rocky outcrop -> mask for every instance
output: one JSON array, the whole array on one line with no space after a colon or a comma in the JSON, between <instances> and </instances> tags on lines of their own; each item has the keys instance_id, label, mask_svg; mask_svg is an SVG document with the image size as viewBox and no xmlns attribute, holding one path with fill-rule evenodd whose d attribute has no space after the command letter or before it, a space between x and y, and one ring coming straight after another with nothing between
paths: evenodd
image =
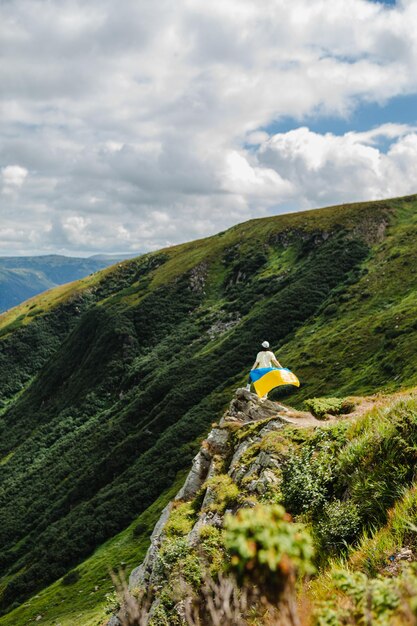
<instances>
[{"instance_id":1,"label":"rocky outcrop","mask_svg":"<svg viewBox=\"0 0 417 626\"><path fill-rule=\"evenodd\" d=\"M139 566L132 571L129 580L129 587L132 588L144 586L148 581L150 572L152 573L155 562L158 552L160 542L164 527L169 517L172 507L172 501L163 510L161 515L155 526L150 539L151 542L144 560Z\"/></svg>"},{"instance_id":2,"label":"rocky outcrop","mask_svg":"<svg viewBox=\"0 0 417 626\"><path fill-rule=\"evenodd\" d=\"M205 286L207 278L208 268L208 263L203 262L193 268L189 273L189 285L191 290L196 293L200 294L204 294Z\"/></svg>"},{"instance_id":3,"label":"rocky outcrop","mask_svg":"<svg viewBox=\"0 0 417 626\"><path fill-rule=\"evenodd\" d=\"M193 461L191 469L182 487L173 501L165 507L152 533L150 545L144 560L129 576L129 589L151 589L160 586L158 570L158 556L165 537L164 529L174 507L181 503L193 500L202 489L208 480L220 475L227 475L245 494L257 496L265 494L269 488L279 490L279 458L272 451L260 450L252 458L246 459L248 451L254 446L261 443L269 433L282 429L288 422L287 416L289 409L283 405L266 400L262 401L254 394L242 388L237 390L233 399L219 423L214 425ZM215 490L209 483L206 487L199 514L186 539L189 546L198 546L201 529L205 526L222 527L224 514L214 510ZM121 623L116 615L106 626L117 626ZM150 612L158 606L157 596ZM252 506L249 499L245 506Z\"/></svg>"},{"instance_id":4,"label":"rocky outcrop","mask_svg":"<svg viewBox=\"0 0 417 626\"><path fill-rule=\"evenodd\" d=\"M245 493L263 494L271 485L276 489L280 479L274 471L280 462L270 453L262 451L246 464L243 458L250 447L263 440L267 434L280 429L287 423L286 416L288 409L283 405L266 400L262 401L254 394L242 388L237 390L233 399L218 425L214 425L193 461L192 467L182 487L174 499L163 511L152 533L150 545L144 560L130 575L129 584L130 589L158 587L157 559L164 537L164 529L173 508L176 504L193 500L203 487L207 480L218 475L226 473L240 487L245 483ZM194 546L198 544L201 530L206 525L222 527L224 514L214 511L210 508L215 494L209 486L206 490L198 517L187 537L188 544ZM120 622L116 615L106 626L118 626ZM239 437L235 436L239 430ZM158 600L154 602L156 608Z\"/></svg>"}]
</instances>

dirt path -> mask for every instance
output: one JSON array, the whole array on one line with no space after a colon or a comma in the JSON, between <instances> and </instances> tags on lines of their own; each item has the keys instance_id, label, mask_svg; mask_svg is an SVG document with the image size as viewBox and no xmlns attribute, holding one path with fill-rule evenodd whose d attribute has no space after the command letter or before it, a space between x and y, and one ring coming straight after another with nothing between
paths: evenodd
<instances>
[{"instance_id":1,"label":"dirt path","mask_svg":"<svg viewBox=\"0 0 417 626\"><path fill-rule=\"evenodd\" d=\"M415 389L383 395L381 392L371 396L359 397L351 397L355 404L355 410L348 414L330 418L325 420L318 420L309 412L298 411L289 406L286 406L280 403L278 404L285 409L279 412L279 417L284 421L295 426L304 427L315 427L342 421L343 420L352 420L375 408L383 407L389 400L407 398L417 393Z\"/></svg>"},{"instance_id":2,"label":"dirt path","mask_svg":"<svg viewBox=\"0 0 417 626\"><path fill-rule=\"evenodd\" d=\"M314 417L310 412L298 411L289 406L281 405L285 407L285 411L280 411L279 416L284 421L295 426L302 427L315 427L342 421L347 419L352 420L377 407L384 405L388 397L380 394L366 397L357 397L351 398L356 402L355 410L348 414L337 416L333 416L328 419L320 420ZM407 393L400 393L394 395L402 396L409 395L408 391ZM392 398L391 394L389 397Z\"/></svg>"}]
</instances>

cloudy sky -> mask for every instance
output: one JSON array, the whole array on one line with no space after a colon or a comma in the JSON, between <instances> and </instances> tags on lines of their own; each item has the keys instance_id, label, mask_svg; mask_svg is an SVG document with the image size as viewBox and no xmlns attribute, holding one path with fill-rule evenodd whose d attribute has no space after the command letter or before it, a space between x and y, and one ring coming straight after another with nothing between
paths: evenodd
<instances>
[{"instance_id":1,"label":"cloudy sky","mask_svg":"<svg viewBox=\"0 0 417 626\"><path fill-rule=\"evenodd\" d=\"M149 250L215 233L246 219L331 204L417 193L417 0L379 2L365 0L91 0L0 0L0 255L56 252L79 255L101 252L132 252Z\"/></svg>"}]
</instances>

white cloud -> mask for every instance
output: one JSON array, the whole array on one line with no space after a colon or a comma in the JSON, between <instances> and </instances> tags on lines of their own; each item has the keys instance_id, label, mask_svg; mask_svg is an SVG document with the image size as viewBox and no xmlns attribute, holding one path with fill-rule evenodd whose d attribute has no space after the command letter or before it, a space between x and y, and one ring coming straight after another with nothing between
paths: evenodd
<instances>
[{"instance_id":1,"label":"white cloud","mask_svg":"<svg viewBox=\"0 0 417 626\"><path fill-rule=\"evenodd\" d=\"M329 133L319 134L302 127L292 131L272 136L258 148L257 157L262 166L274 169L285 179L290 180L295 189L294 200L298 206L309 207L367 199L378 199L416 192L417 156L417 134L414 129L405 126L383 125L368 133L358 133L350 132L340 136ZM376 138L387 138L393 141L386 153L376 145Z\"/></svg>"},{"instance_id":2,"label":"white cloud","mask_svg":"<svg viewBox=\"0 0 417 626\"><path fill-rule=\"evenodd\" d=\"M253 201L257 201L268 200L276 203L281 202L292 195L293 189L292 183L288 179L284 180L277 171L271 168L254 165L249 162L248 156L242 152L232 151L226 157L226 161L223 173L224 177L224 186L225 190Z\"/></svg>"},{"instance_id":3,"label":"white cloud","mask_svg":"<svg viewBox=\"0 0 417 626\"><path fill-rule=\"evenodd\" d=\"M3 57L0 72L2 86L0 160L4 192L0 202L1 226L16 234L15 240L1 240L0 253L32 246L32 251L142 250L213 233L241 220L275 211L387 194L408 193L413 182L404 176L414 172L414 129L396 124L340 137L315 134L301 127L304 115L348 115L361 102L385 103L391 96L417 92L417 2L404 0L391 7L366 0L263 0L178 0L124 0L93 0L85 4L72 0L9 0L0 4L0 35ZM270 123L284 116L300 120L295 131L270 137L264 132ZM381 139L392 146L384 154Z\"/></svg>"},{"instance_id":4,"label":"white cloud","mask_svg":"<svg viewBox=\"0 0 417 626\"><path fill-rule=\"evenodd\" d=\"M28 173L27 169L18 165L9 165L1 169L2 173L3 183L5 187L21 187L26 179Z\"/></svg>"}]
</instances>

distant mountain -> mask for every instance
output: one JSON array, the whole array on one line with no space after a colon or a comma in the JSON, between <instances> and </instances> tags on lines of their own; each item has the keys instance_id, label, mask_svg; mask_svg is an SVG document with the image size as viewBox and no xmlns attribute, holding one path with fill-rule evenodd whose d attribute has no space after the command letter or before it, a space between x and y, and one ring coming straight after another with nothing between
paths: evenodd
<instances>
[{"instance_id":1,"label":"distant mountain","mask_svg":"<svg viewBox=\"0 0 417 626\"><path fill-rule=\"evenodd\" d=\"M75 258L56 255L17 257L0 257L0 313L46 290L62 284L83 278L88 275L120 261L131 257L124 255L116 256L100 254L85 258Z\"/></svg>"}]
</instances>

